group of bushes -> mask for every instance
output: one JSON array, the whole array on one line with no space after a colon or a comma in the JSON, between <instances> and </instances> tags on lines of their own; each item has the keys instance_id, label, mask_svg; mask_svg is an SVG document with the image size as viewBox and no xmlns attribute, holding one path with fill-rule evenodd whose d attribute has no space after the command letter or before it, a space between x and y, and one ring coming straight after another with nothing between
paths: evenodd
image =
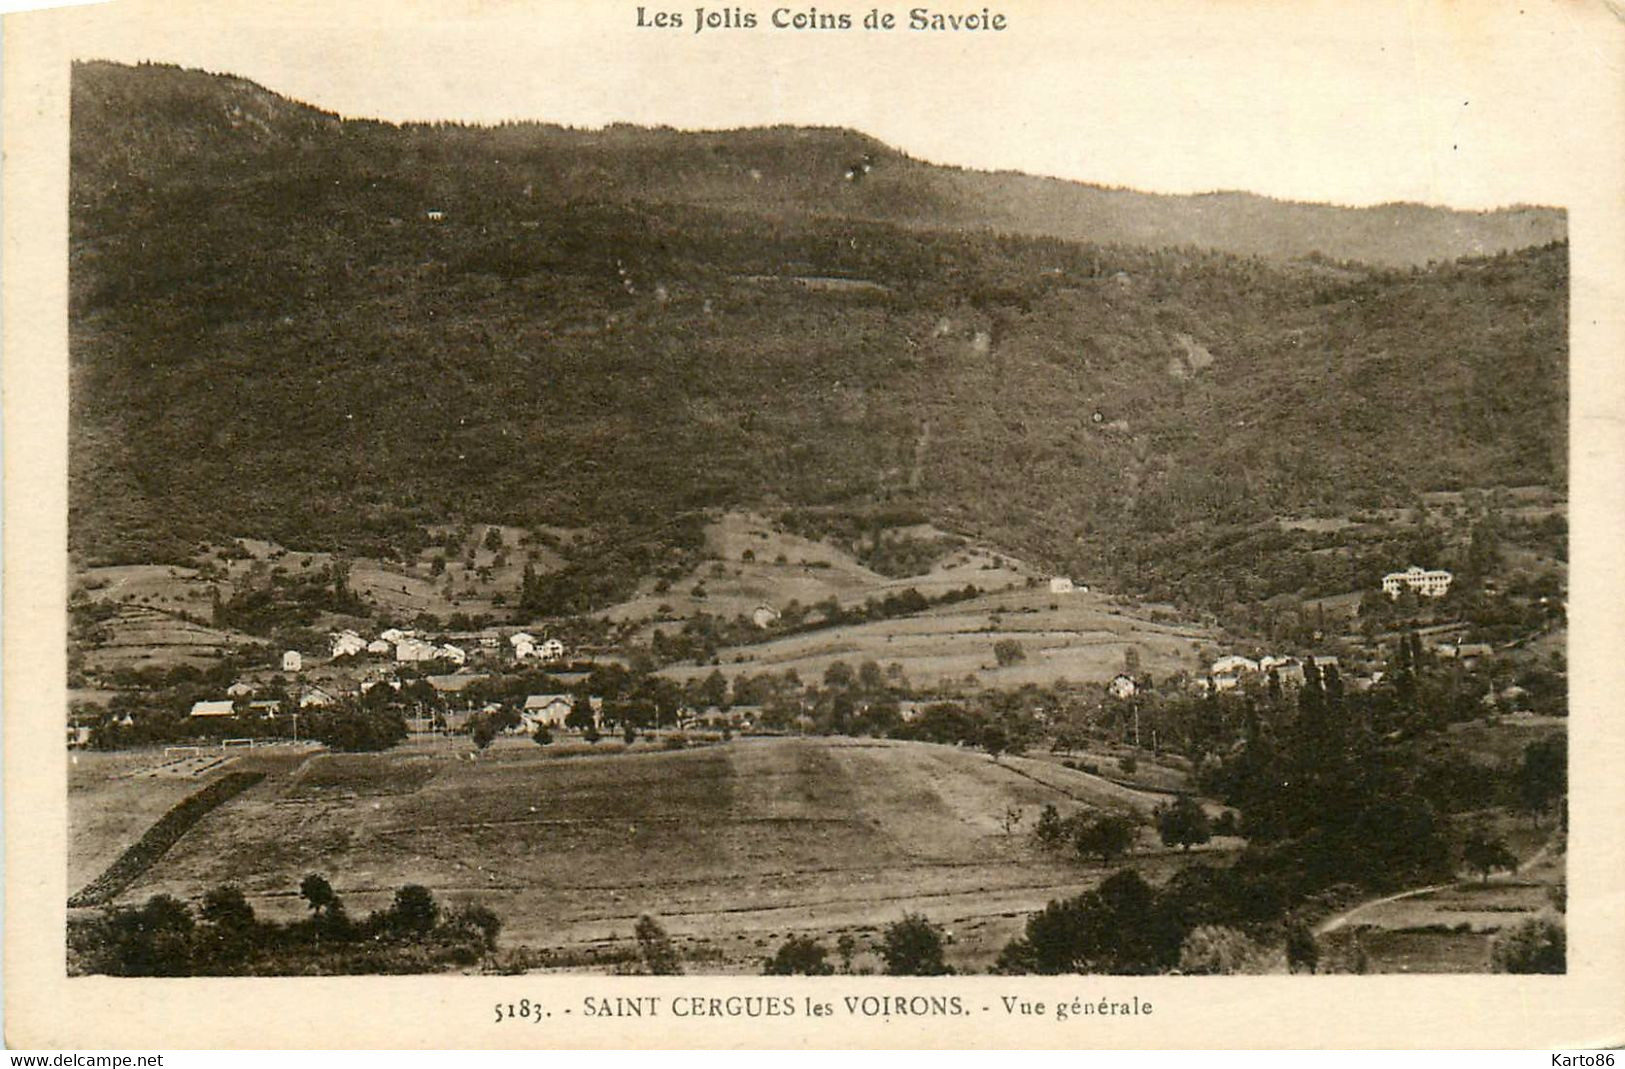
<instances>
[{"instance_id":1,"label":"group of bushes","mask_svg":"<svg viewBox=\"0 0 1625 1069\"><path fill-rule=\"evenodd\" d=\"M1101 973L1106 974L1149 974L1175 971L1204 972L1270 971L1283 954L1288 968L1314 968L1318 954L1305 926L1281 915L1281 898L1232 869L1195 865L1183 869L1160 888L1153 888L1134 870L1119 870L1093 889L1069 899L1053 901L1029 918L1022 936L1005 945L994 971L1009 974Z\"/></svg>"},{"instance_id":2,"label":"group of bushes","mask_svg":"<svg viewBox=\"0 0 1625 1069\"><path fill-rule=\"evenodd\" d=\"M205 894L196 908L170 895L154 895L140 907L108 907L94 917L70 920L68 931L69 973L125 976L256 975L314 975L430 972L476 964L495 947L502 921L488 908L471 902L446 909L426 888L410 884L398 890L391 905L358 921L350 919L339 896L322 876L310 875L300 885L311 915L292 923L259 920L239 887L222 885Z\"/></svg>"},{"instance_id":3,"label":"group of bushes","mask_svg":"<svg viewBox=\"0 0 1625 1069\"><path fill-rule=\"evenodd\" d=\"M883 962L885 975L925 976L946 975L955 971L945 962L945 949L950 936L940 927L919 914L906 914L903 918L887 926L874 950ZM763 975L829 975L837 971L825 946L810 935L792 935L763 964ZM858 944L850 934L844 934L837 940L836 951L840 958L842 972L853 973L852 961Z\"/></svg>"}]
</instances>

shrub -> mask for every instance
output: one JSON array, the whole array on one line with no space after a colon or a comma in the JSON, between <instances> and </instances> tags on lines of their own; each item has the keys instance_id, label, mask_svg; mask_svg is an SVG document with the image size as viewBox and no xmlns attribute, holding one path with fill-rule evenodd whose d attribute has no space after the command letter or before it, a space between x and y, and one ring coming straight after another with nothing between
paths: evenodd
<instances>
[{"instance_id":1,"label":"shrub","mask_svg":"<svg viewBox=\"0 0 1625 1069\"><path fill-rule=\"evenodd\" d=\"M1491 945L1492 969L1497 972L1519 974L1561 974L1566 972L1566 932L1562 920L1556 916L1542 915L1524 921L1497 934Z\"/></svg>"},{"instance_id":2,"label":"shrub","mask_svg":"<svg viewBox=\"0 0 1625 1069\"><path fill-rule=\"evenodd\" d=\"M993 649L997 663L1002 667L1012 666L1025 661L1026 657L1024 648L1020 642L1014 639L1002 639L995 643Z\"/></svg>"},{"instance_id":3,"label":"shrub","mask_svg":"<svg viewBox=\"0 0 1625 1069\"><path fill-rule=\"evenodd\" d=\"M792 936L781 945L773 956L765 961L763 975L831 975L835 969L827 960L827 950L810 936Z\"/></svg>"},{"instance_id":4,"label":"shrub","mask_svg":"<svg viewBox=\"0 0 1625 1069\"><path fill-rule=\"evenodd\" d=\"M1172 846L1176 845L1187 851L1191 846L1209 842L1212 832L1209 818L1199 802L1187 795L1179 797L1170 805L1157 807L1154 817L1159 834L1164 845Z\"/></svg>"},{"instance_id":5,"label":"shrub","mask_svg":"<svg viewBox=\"0 0 1625 1069\"><path fill-rule=\"evenodd\" d=\"M634 930L645 970L652 975L680 975L683 971L679 957L665 930L654 918L646 914L639 917Z\"/></svg>"},{"instance_id":6,"label":"shrub","mask_svg":"<svg viewBox=\"0 0 1625 1069\"><path fill-rule=\"evenodd\" d=\"M387 928L397 932L419 934L426 933L434 928L440 914L440 907L429 890L423 886L414 884L401 887L397 892L392 904L384 918Z\"/></svg>"},{"instance_id":7,"label":"shrub","mask_svg":"<svg viewBox=\"0 0 1625 1069\"><path fill-rule=\"evenodd\" d=\"M1319 947L1314 935L1307 926L1300 921L1289 926L1286 933L1286 953L1290 972L1297 972L1301 967L1313 974L1316 970L1320 958Z\"/></svg>"},{"instance_id":8,"label":"shrub","mask_svg":"<svg viewBox=\"0 0 1625 1069\"><path fill-rule=\"evenodd\" d=\"M1080 823L1077 827L1074 840L1077 851L1084 856L1099 855L1103 863L1108 863L1117 856L1128 851L1133 846L1136 830L1136 822L1126 815L1110 813Z\"/></svg>"},{"instance_id":9,"label":"shrub","mask_svg":"<svg viewBox=\"0 0 1625 1069\"><path fill-rule=\"evenodd\" d=\"M887 926L879 953L885 964L887 974L912 976L945 975L951 972L943 957L944 938L942 929L921 915L907 914L903 919Z\"/></svg>"},{"instance_id":10,"label":"shrub","mask_svg":"<svg viewBox=\"0 0 1625 1069\"><path fill-rule=\"evenodd\" d=\"M1041 812L1034 830L1034 836L1041 845L1047 848L1059 847L1066 839L1067 831L1065 823L1060 816L1057 807L1052 803L1046 804Z\"/></svg>"},{"instance_id":11,"label":"shrub","mask_svg":"<svg viewBox=\"0 0 1625 1069\"><path fill-rule=\"evenodd\" d=\"M454 938L472 938L482 944L487 951L495 949L498 935L502 925L500 918L490 908L474 903L465 903L455 907L441 924L446 933Z\"/></svg>"},{"instance_id":12,"label":"shrub","mask_svg":"<svg viewBox=\"0 0 1625 1069\"><path fill-rule=\"evenodd\" d=\"M687 736L681 733L674 733L665 737L662 744L666 750L678 750L686 748L688 744L688 740Z\"/></svg>"},{"instance_id":13,"label":"shrub","mask_svg":"<svg viewBox=\"0 0 1625 1069\"><path fill-rule=\"evenodd\" d=\"M1181 944L1179 958L1179 968L1182 973L1197 975L1230 975L1261 972L1264 962L1262 949L1245 934L1237 929L1213 925L1203 925L1192 930Z\"/></svg>"}]
</instances>

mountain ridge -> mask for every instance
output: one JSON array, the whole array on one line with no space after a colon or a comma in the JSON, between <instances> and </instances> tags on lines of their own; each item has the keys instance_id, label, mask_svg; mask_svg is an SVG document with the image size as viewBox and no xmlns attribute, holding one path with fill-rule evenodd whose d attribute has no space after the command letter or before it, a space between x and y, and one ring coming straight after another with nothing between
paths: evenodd
<instances>
[{"instance_id":1,"label":"mountain ridge","mask_svg":"<svg viewBox=\"0 0 1625 1069\"><path fill-rule=\"evenodd\" d=\"M532 158L547 151L585 156L640 155L664 168L663 175L632 159L632 175L607 173L605 159L587 160L569 176L575 184L554 194L568 197L604 192L589 185L595 177L632 199L767 210L835 211L846 216L932 229L981 228L1028 236L1147 246L1185 246L1276 258L1315 256L1401 267L1540 245L1566 237L1566 212L1530 204L1467 210L1402 201L1355 207L1306 202L1235 190L1170 195L999 169L986 170L920 161L864 133L839 127L760 126L720 130L686 130L615 123L596 128L578 128L536 120L490 126L351 119L276 94L246 79L155 64L132 67L93 60L75 67L75 93L81 108L141 121L143 96L161 100L169 118L224 95L213 125L252 125L258 112L279 112L282 138L341 136L347 128L394 132L404 138L450 131L487 139L495 150ZM165 166L177 166L187 152L162 153ZM796 160L794 168L775 168L774 160ZM797 151L797 142L810 143L813 151ZM871 169L852 174L867 158Z\"/></svg>"}]
</instances>

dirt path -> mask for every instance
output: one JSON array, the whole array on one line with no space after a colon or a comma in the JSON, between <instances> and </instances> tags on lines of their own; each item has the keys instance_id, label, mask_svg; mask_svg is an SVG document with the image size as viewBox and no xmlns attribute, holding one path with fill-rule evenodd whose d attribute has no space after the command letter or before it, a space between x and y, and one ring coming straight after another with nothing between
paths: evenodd
<instances>
[{"instance_id":1,"label":"dirt path","mask_svg":"<svg viewBox=\"0 0 1625 1069\"><path fill-rule=\"evenodd\" d=\"M1449 888L1455 885L1455 881L1411 889L1390 895L1364 901L1350 909L1323 922L1315 930L1315 935L1319 936L1333 932L1345 926L1358 914L1368 909Z\"/></svg>"},{"instance_id":2,"label":"dirt path","mask_svg":"<svg viewBox=\"0 0 1625 1069\"><path fill-rule=\"evenodd\" d=\"M1333 932L1349 924L1358 913L1390 903L1424 895L1456 886L1461 880L1457 879L1448 882L1406 890L1393 894L1363 901L1349 909L1324 921L1314 929L1314 934L1318 936ZM1547 839L1536 852L1520 862L1518 871L1530 869L1544 861L1556 840L1555 835Z\"/></svg>"}]
</instances>

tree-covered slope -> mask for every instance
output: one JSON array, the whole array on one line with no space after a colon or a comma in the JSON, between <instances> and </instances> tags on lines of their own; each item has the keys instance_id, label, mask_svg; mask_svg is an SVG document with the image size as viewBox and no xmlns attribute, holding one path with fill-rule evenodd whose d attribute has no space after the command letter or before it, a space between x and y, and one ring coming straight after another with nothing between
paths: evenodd
<instances>
[{"instance_id":1,"label":"tree-covered slope","mask_svg":"<svg viewBox=\"0 0 1625 1069\"><path fill-rule=\"evenodd\" d=\"M71 540L93 558L166 558L205 538L257 533L294 546L355 548L454 515L490 522L656 526L693 507L901 503L1059 566L1106 560L1137 539L1315 505L1407 500L1419 488L1563 481L1565 476L1567 248L1561 243L1420 269L1243 257L1159 236L1136 246L1035 236L1008 218L1044 201L1019 192L1030 179L931 169L844 130L769 130L697 135L616 128L592 134L526 126L481 129L342 122L239 82L191 72L94 64L76 68L73 120ZM867 152L874 169L846 179Z\"/></svg>"}]
</instances>

